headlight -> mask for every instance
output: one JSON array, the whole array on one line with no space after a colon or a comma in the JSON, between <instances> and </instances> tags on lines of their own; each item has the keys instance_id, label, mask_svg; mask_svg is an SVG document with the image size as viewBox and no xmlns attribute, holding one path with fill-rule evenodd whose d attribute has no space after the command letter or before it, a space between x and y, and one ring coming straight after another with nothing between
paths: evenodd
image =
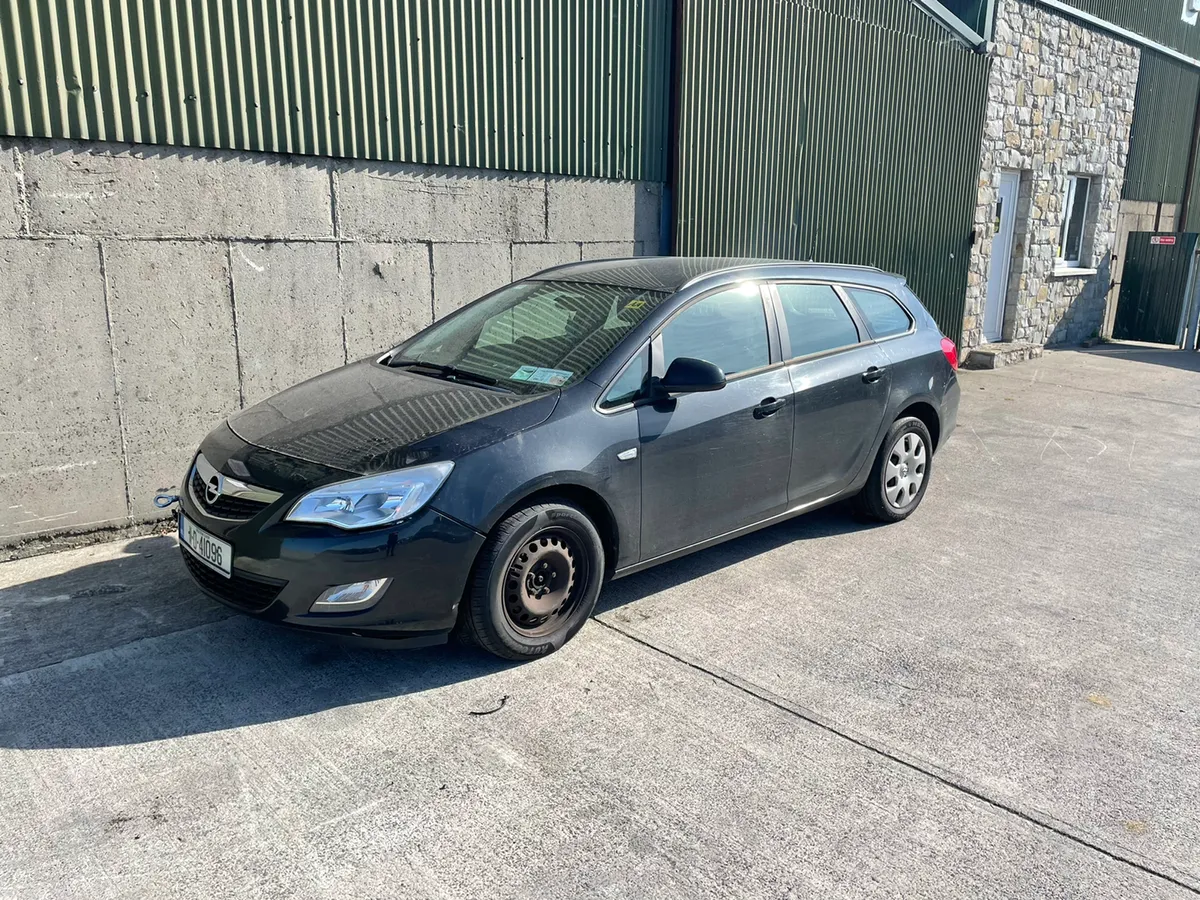
<instances>
[{"instance_id":1,"label":"headlight","mask_svg":"<svg viewBox=\"0 0 1200 900\"><path fill-rule=\"evenodd\" d=\"M286 515L286 521L326 524L349 530L361 529L397 522L415 513L429 501L453 469L453 462L439 462L383 474L328 485L305 494Z\"/></svg>"}]
</instances>

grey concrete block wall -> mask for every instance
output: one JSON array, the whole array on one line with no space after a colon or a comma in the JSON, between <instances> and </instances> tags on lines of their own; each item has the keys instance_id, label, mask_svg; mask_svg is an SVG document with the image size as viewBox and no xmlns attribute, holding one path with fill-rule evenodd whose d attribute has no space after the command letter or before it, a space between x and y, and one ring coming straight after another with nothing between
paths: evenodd
<instances>
[{"instance_id":1,"label":"grey concrete block wall","mask_svg":"<svg viewBox=\"0 0 1200 900\"><path fill-rule=\"evenodd\" d=\"M177 488L197 441L230 413L314 374L389 348L434 320L502 284L564 261L659 252L662 185L276 156L59 141L0 140L0 341L6 349L0 368L0 548L72 532L134 524L162 517L151 502L157 490Z\"/></svg>"},{"instance_id":2,"label":"grey concrete block wall","mask_svg":"<svg viewBox=\"0 0 1200 900\"><path fill-rule=\"evenodd\" d=\"M655 243L659 240L661 197L651 186L632 182L611 183L597 180L583 180L576 182L553 182L548 185L546 238L551 241L641 241Z\"/></svg>"},{"instance_id":3,"label":"grey concrete block wall","mask_svg":"<svg viewBox=\"0 0 1200 900\"><path fill-rule=\"evenodd\" d=\"M440 318L476 299L502 286L512 280L512 244L496 243L438 243L433 245L433 275L434 317Z\"/></svg>"},{"instance_id":4,"label":"grey concrete block wall","mask_svg":"<svg viewBox=\"0 0 1200 900\"><path fill-rule=\"evenodd\" d=\"M310 244L287 242L259 243L230 242L229 258L236 309L236 338L241 374L243 404L250 406L290 386L343 364L346 358L339 279L336 244Z\"/></svg>"},{"instance_id":5,"label":"grey concrete block wall","mask_svg":"<svg viewBox=\"0 0 1200 900\"><path fill-rule=\"evenodd\" d=\"M355 243L341 246L341 268L345 340L348 360L357 359L408 337L433 322L431 248L424 244Z\"/></svg>"},{"instance_id":6,"label":"grey concrete block wall","mask_svg":"<svg viewBox=\"0 0 1200 900\"><path fill-rule=\"evenodd\" d=\"M0 246L0 352L0 542L12 541L27 533L73 525L103 522L126 506L122 445L98 246L94 240L64 241L2 240Z\"/></svg>"},{"instance_id":7,"label":"grey concrete block wall","mask_svg":"<svg viewBox=\"0 0 1200 900\"><path fill-rule=\"evenodd\" d=\"M314 161L286 162L264 155L144 148L132 153L111 153L107 145L55 142L22 153L25 182L28 186L30 226L33 233L62 234L81 233L122 237L226 237L259 238L332 237L330 178L326 166Z\"/></svg>"},{"instance_id":8,"label":"grey concrete block wall","mask_svg":"<svg viewBox=\"0 0 1200 900\"><path fill-rule=\"evenodd\" d=\"M634 256L646 255L643 249L643 242L619 241L615 242L597 242L583 245L583 259L597 259L620 258Z\"/></svg>"},{"instance_id":9,"label":"grey concrete block wall","mask_svg":"<svg viewBox=\"0 0 1200 900\"><path fill-rule=\"evenodd\" d=\"M129 500L128 516L143 518L154 515L153 494L179 485L188 460L180 458L181 449L199 441L214 425L240 407L237 352L229 280L227 247L219 242L136 241L110 241L103 244L112 328L112 349L124 438Z\"/></svg>"},{"instance_id":10,"label":"grey concrete block wall","mask_svg":"<svg viewBox=\"0 0 1200 900\"><path fill-rule=\"evenodd\" d=\"M353 239L382 240L394 239L397 235L420 235L423 239L436 242L532 241L545 239L546 178L537 176L508 175L470 170L439 170L427 167L407 167L406 171L376 163L356 163L335 168L339 235Z\"/></svg>"},{"instance_id":11,"label":"grey concrete block wall","mask_svg":"<svg viewBox=\"0 0 1200 900\"><path fill-rule=\"evenodd\" d=\"M20 203L18 191L18 173L16 167L16 158L12 151L0 149L0 236L15 235L21 231L23 223L20 211Z\"/></svg>"},{"instance_id":12,"label":"grey concrete block wall","mask_svg":"<svg viewBox=\"0 0 1200 900\"><path fill-rule=\"evenodd\" d=\"M574 243L513 243L512 248L512 275L514 279L524 278L548 268L579 261L581 257L579 244ZM624 256L634 255L625 252Z\"/></svg>"}]
</instances>

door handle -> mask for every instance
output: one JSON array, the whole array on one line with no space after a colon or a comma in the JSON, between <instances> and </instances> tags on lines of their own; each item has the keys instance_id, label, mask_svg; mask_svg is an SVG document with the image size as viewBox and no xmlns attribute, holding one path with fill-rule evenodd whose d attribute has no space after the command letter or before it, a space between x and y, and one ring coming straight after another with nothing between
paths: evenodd
<instances>
[{"instance_id":1,"label":"door handle","mask_svg":"<svg viewBox=\"0 0 1200 900\"><path fill-rule=\"evenodd\" d=\"M868 384L875 383L881 380L887 369L874 366L870 366L862 375L863 382Z\"/></svg>"},{"instance_id":2,"label":"door handle","mask_svg":"<svg viewBox=\"0 0 1200 900\"><path fill-rule=\"evenodd\" d=\"M754 410L754 417L758 419L769 417L779 411L786 403L786 399L777 399L772 397L768 397L760 402L760 403Z\"/></svg>"}]
</instances>

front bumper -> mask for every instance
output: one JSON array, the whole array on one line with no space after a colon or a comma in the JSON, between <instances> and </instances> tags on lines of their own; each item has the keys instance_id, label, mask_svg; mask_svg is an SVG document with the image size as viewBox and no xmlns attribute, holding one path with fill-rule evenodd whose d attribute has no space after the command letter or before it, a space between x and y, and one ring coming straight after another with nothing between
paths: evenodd
<instances>
[{"instance_id":1,"label":"front bumper","mask_svg":"<svg viewBox=\"0 0 1200 900\"><path fill-rule=\"evenodd\" d=\"M332 527L283 522L282 518L295 498L283 499L247 521L236 522L207 516L185 489L180 496L181 511L196 525L233 545L233 577L227 578L204 565L183 545L180 551L194 580L208 596L243 613L288 626L366 640L381 639L394 645L418 646L443 642L453 627L473 562L486 538L468 527L429 508L394 526L352 533ZM368 610L339 613L310 613L312 602L329 587L386 577L393 580L375 605Z\"/></svg>"}]
</instances>

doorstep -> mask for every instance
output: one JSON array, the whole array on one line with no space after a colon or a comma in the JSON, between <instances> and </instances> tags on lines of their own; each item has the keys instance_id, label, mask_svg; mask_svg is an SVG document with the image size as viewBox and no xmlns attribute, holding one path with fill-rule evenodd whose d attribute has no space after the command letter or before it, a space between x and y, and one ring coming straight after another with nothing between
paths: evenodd
<instances>
[{"instance_id":1,"label":"doorstep","mask_svg":"<svg viewBox=\"0 0 1200 900\"><path fill-rule=\"evenodd\" d=\"M1030 359L1040 358L1043 353L1043 346L1039 344L1016 342L990 343L971 350L962 366L968 369L993 369L1023 362Z\"/></svg>"}]
</instances>

